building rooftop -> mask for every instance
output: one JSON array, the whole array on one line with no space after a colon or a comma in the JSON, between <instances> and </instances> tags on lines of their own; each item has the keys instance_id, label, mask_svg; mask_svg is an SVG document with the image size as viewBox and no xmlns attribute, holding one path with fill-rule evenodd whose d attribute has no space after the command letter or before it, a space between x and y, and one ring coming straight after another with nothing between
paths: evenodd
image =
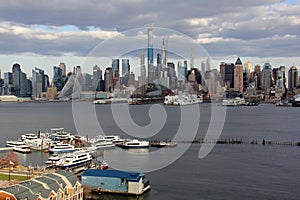
<instances>
[{"instance_id":1,"label":"building rooftop","mask_svg":"<svg viewBox=\"0 0 300 200\"><path fill-rule=\"evenodd\" d=\"M82 177L87 176L93 176L104 177L108 177L121 178L136 182L137 180L138 182L143 175L144 177L144 174L140 172L130 172L115 170L105 170L91 169L87 169L82 175Z\"/></svg>"},{"instance_id":2,"label":"building rooftop","mask_svg":"<svg viewBox=\"0 0 300 200\"><path fill-rule=\"evenodd\" d=\"M242 65L242 63L239 57L238 58L235 64L236 65Z\"/></svg>"}]
</instances>

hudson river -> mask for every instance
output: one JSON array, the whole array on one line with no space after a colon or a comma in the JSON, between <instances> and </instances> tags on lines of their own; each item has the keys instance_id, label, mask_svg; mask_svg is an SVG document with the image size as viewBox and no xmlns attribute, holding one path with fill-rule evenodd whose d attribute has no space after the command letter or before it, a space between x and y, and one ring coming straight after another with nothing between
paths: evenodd
<instances>
[{"instance_id":1,"label":"hudson river","mask_svg":"<svg viewBox=\"0 0 300 200\"><path fill-rule=\"evenodd\" d=\"M187 147L186 151L177 159L169 165L158 170L147 169L146 177L150 182L151 190L139 199L206 199L210 200L231 199L300 199L300 186L300 146L288 144L300 142L300 108L288 107L277 107L273 105L262 104L255 107L229 107L226 111L226 118L220 139L227 140L235 139L242 140L244 144L217 144L207 156L201 159L198 156L201 144L179 143L177 147L166 149L166 151L177 152ZM15 140L19 138L21 133L42 131L54 127L64 127L66 131L77 133L77 131L73 118L72 103L0 103L0 146L4 148L6 140ZM124 138L128 136L122 127L130 130L130 123L126 128L126 120L121 120L120 124L116 123L112 113L110 105L92 105L88 102L81 102L76 105L82 104L82 111L75 113L80 121L76 121L82 135L92 137L100 133L91 122L91 111L83 106L92 107L96 112L97 119L105 135L119 135ZM151 139L172 139L176 133L182 121L180 107L167 107L159 104L156 109L163 109L167 117L164 125L156 135L149 132L140 133L145 139L148 133ZM193 125L199 125L196 139L204 138L212 115L209 103L199 105L200 118L194 118L192 114L184 113L182 117ZM151 121L149 115L149 109L152 105L137 105L128 107L133 121L141 127L147 126ZM18 154L19 162L24 165L42 165L49 155L39 152L26 155ZM109 163L117 163L117 168L121 169L125 164L122 158L109 161L111 157L116 158L122 150L116 149L105 152L104 159ZM142 160L138 159L134 162L126 163L126 167L131 165L133 170L143 166L147 168L148 156L147 152L141 152ZM189 125L185 130L187 135L181 135L181 141L191 141ZM112 196L108 195L103 199L137 199L130 197ZM163 122L164 114L156 116L156 124L161 118ZM159 156L155 162L161 163L165 157ZM263 138L266 142L279 143L262 145ZM121 109L128 105L122 104L117 104ZM152 148L148 151L154 152L158 149ZM257 140L258 145L250 143Z\"/></svg>"}]
</instances>

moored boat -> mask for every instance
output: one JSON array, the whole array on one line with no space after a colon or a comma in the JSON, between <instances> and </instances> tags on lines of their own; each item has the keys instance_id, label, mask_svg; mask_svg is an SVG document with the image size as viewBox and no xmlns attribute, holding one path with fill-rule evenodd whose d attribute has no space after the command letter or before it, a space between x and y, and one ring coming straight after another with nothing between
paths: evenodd
<instances>
[{"instance_id":1,"label":"moored boat","mask_svg":"<svg viewBox=\"0 0 300 200\"><path fill-rule=\"evenodd\" d=\"M31 148L30 150L29 146L25 145L18 145L20 146L15 146L13 147L13 151L19 152L22 153L31 153Z\"/></svg>"},{"instance_id":2,"label":"moored boat","mask_svg":"<svg viewBox=\"0 0 300 200\"><path fill-rule=\"evenodd\" d=\"M57 163L60 159L59 154L52 154L47 160L45 163L47 166L51 166L55 167Z\"/></svg>"},{"instance_id":3,"label":"moored boat","mask_svg":"<svg viewBox=\"0 0 300 200\"><path fill-rule=\"evenodd\" d=\"M6 141L6 146L8 147L12 147L17 146L24 145L26 144L22 141L18 140L16 141Z\"/></svg>"},{"instance_id":4,"label":"moored boat","mask_svg":"<svg viewBox=\"0 0 300 200\"><path fill-rule=\"evenodd\" d=\"M53 147L54 148L49 149L49 153L65 153L72 152L76 151L75 147L73 145L66 143L59 143L57 144Z\"/></svg>"},{"instance_id":5,"label":"moored boat","mask_svg":"<svg viewBox=\"0 0 300 200\"><path fill-rule=\"evenodd\" d=\"M81 167L86 164L90 164L92 161L92 156L89 152L85 150L80 150L82 151L76 151L72 153L68 153L63 155L60 160L56 163L56 167L64 169L68 169L72 168Z\"/></svg>"},{"instance_id":6,"label":"moored boat","mask_svg":"<svg viewBox=\"0 0 300 200\"><path fill-rule=\"evenodd\" d=\"M121 145L120 146L120 147L125 149L136 148L149 148L149 146L150 146L148 141L140 141L136 139L132 140L126 141Z\"/></svg>"},{"instance_id":7,"label":"moored boat","mask_svg":"<svg viewBox=\"0 0 300 200\"><path fill-rule=\"evenodd\" d=\"M90 140L91 145L96 148L96 150L102 149L115 148L115 144L114 144L112 139L106 139L105 137L99 136Z\"/></svg>"}]
</instances>

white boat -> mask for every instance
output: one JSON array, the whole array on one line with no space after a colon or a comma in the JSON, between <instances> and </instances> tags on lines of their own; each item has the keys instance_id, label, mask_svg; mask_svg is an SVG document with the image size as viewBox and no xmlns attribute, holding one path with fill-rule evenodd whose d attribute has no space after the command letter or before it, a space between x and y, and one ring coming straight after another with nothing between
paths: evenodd
<instances>
[{"instance_id":1,"label":"white boat","mask_svg":"<svg viewBox=\"0 0 300 200\"><path fill-rule=\"evenodd\" d=\"M124 140L126 139L121 139L120 136L112 135L108 135L110 136L104 136L105 139L110 140L114 143L118 143L126 141Z\"/></svg>"},{"instance_id":2,"label":"white boat","mask_svg":"<svg viewBox=\"0 0 300 200\"><path fill-rule=\"evenodd\" d=\"M57 163L60 159L59 154L52 154L47 160L45 163L46 165L51 166L56 166Z\"/></svg>"},{"instance_id":3,"label":"white boat","mask_svg":"<svg viewBox=\"0 0 300 200\"><path fill-rule=\"evenodd\" d=\"M38 139L34 139L28 140L29 139L24 140L24 143L30 147L31 149L36 150L45 150L49 149L50 146L52 142L51 139L43 138L36 138Z\"/></svg>"},{"instance_id":4,"label":"white boat","mask_svg":"<svg viewBox=\"0 0 300 200\"><path fill-rule=\"evenodd\" d=\"M22 141L18 140L16 141L6 141L6 146L8 147L12 147L17 146L24 145L26 144Z\"/></svg>"},{"instance_id":5,"label":"white boat","mask_svg":"<svg viewBox=\"0 0 300 200\"><path fill-rule=\"evenodd\" d=\"M164 104L167 105L185 106L186 105L196 104L203 103L203 99L202 96L198 96L194 94L189 94L191 95L179 95L169 96L165 96Z\"/></svg>"},{"instance_id":6,"label":"white boat","mask_svg":"<svg viewBox=\"0 0 300 200\"><path fill-rule=\"evenodd\" d=\"M94 146L97 150L100 149L115 148L115 145L111 139L106 139L105 137L99 136L95 138L92 138L90 141L90 142L93 148Z\"/></svg>"},{"instance_id":7,"label":"white boat","mask_svg":"<svg viewBox=\"0 0 300 200\"><path fill-rule=\"evenodd\" d=\"M76 151L72 153L68 153L63 155L62 156L58 162L56 163L56 167L64 169L68 169L82 166L86 164L88 164L92 162L92 156L88 151L84 150L80 151Z\"/></svg>"},{"instance_id":8,"label":"white boat","mask_svg":"<svg viewBox=\"0 0 300 200\"><path fill-rule=\"evenodd\" d=\"M38 138L38 135L33 133L25 133L27 134L23 134L22 133L21 138L23 141L25 140L29 140L36 139Z\"/></svg>"},{"instance_id":9,"label":"white boat","mask_svg":"<svg viewBox=\"0 0 300 200\"><path fill-rule=\"evenodd\" d=\"M245 104L245 99L238 97L237 97L233 99L225 99L222 101L222 105L225 106L240 106Z\"/></svg>"},{"instance_id":10,"label":"white boat","mask_svg":"<svg viewBox=\"0 0 300 200\"><path fill-rule=\"evenodd\" d=\"M29 146L25 145L21 145L19 146L15 146L13 147L13 151L19 152L22 153L30 153L31 152L31 148L30 150Z\"/></svg>"},{"instance_id":11,"label":"white boat","mask_svg":"<svg viewBox=\"0 0 300 200\"><path fill-rule=\"evenodd\" d=\"M52 153L63 153L74 152L76 150L74 146L70 144L66 143L60 143L56 144L53 148L49 149L49 152Z\"/></svg>"},{"instance_id":12,"label":"white boat","mask_svg":"<svg viewBox=\"0 0 300 200\"><path fill-rule=\"evenodd\" d=\"M51 128L50 131L50 136L53 141L66 141L64 140L69 141L75 139L75 136L72 134L68 132L64 131L64 128Z\"/></svg>"},{"instance_id":13,"label":"white boat","mask_svg":"<svg viewBox=\"0 0 300 200\"><path fill-rule=\"evenodd\" d=\"M147 141L140 141L136 139L132 140L126 141L120 146L125 149L136 148L149 148L149 142Z\"/></svg>"}]
</instances>

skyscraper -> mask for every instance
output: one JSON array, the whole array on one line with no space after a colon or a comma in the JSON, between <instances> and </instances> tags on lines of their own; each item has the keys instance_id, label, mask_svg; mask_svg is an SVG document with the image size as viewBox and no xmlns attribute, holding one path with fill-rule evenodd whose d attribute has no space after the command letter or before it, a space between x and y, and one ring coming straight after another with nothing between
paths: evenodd
<instances>
[{"instance_id":1,"label":"skyscraper","mask_svg":"<svg viewBox=\"0 0 300 200\"><path fill-rule=\"evenodd\" d=\"M157 53L157 64L155 72L155 77L156 79L160 78L162 70L162 57L160 53Z\"/></svg>"},{"instance_id":2,"label":"skyscraper","mask_svg":"<svg viewBox=\"0 0 300 200\"><path fill-rule=\"evenodd\" d=\"M261 89L265 91L266 92L271 88L272 84L272 67L270 63L266 62L263 66L263 69L261 73Z\"/></svg>"},{"instance_id":3,"label":"skyscraper","mask_svg":"<svg viewBox=\"0 0 300 200\"><path fill-rule=\"evenodd\" d=\"M148 66L148 75L149 77L149 73L152 72L153 72L153 28L151 27L149 28L148 29L148 58L147 56L148 62L147 61Z\"/></svg>"},{"instance_id":4,"label":"skyscraper","mask_svg":"<svg viewBox=\"0 0 300 200\"><path fill-rule=\"evenodd\" d=\"M37 68L36 68L32 70L32 98L39 98L41 93L42 91L43 93L43 87L44 71Z\"/></svg>"},{"instance_id":5,"label":"skyscraper","mask_svg":"<svg viewBox=\"0 0 300 200\"><path fill-rule=\"evenodd\" d=\"M108 67L109 68L106 68L104 75L105 87L105 91L108 92L112 92L113 86L113 75L112 68Z\"/></svg>"},{"instance_id":6,"label":"skyscraper","mask_svg":"<svg viewBox=\"0 0 300 200\"><path fill-rule=\"evenodd\" d=\"M241 58L238 58L235 64L234 69L234 88L236 91L243 92L244 87L243 86L243 65L240 59Z\"/></svg>"},{"instance_id":7,"label":"skyscraper","mask_svg":"<svg viewBox=\"0 0 300 200\"><path fill-rule=\"evenodd\" d=\"M295 89L298 85L297 82L298 84L298 72L296 67L294 66L293 66L289 69L288 74L288 89L291 90Z\"/></svg>"},{"instance_id":8,"label":"skyscraper","mask_svg":"<svg viewBox=\"0 0 300 200\"><path fill-rule=\"evenodd\" d=\"M100 80L102 80L102 71L96 64L93 68L92 86L92 90L97 91L101 90L100 89Z\"/></svg>"},{"instance_id":9,"label":"skyscraper","mask_svg":"<svg viewBox=\"0 0 300 200\"><path fill-rule=\"evenodd\" d=\"M211 71L211 60L209 56L208 56L206 60L206 71Z\"/></svg>"},{"instance_id":10,"label":"skyscraper","mask_svg":"<svg viewBox=\"0 0 300 200\"><path fill-rule=\"evenodd\" d=\"M129 59L122 59L122 77L126 76L125 75L130 73L130 68Z\"/></svg>"},{"instance_id":11,"label":"skyscraper","mask_svg":"<svg viewBox=\"0 0 300 200\"><path fill-rule=\"evenodd\" d=\"M66 77L66 67L65 63L61 62L59 65L59 69L60 67L62 71L62 76L65 77Z\"/></svg>"},{"instance_id":12,"label":"skyscraper","mask_svg":"<svg viewBox=\"0 0 300 200\"><path fill-rule=\"evenodd\" d=\"M167 40L165 39L163 39L163 47L162 58L162 62L163 68L166 68L167 62Z\"/></svg>"},{"instance_id":13,"label":"skyscraper","mask_svg":"<svg viewBox=\"0 0 300 200\"><path fill-rule=\"evenodd\" d=\"M61 91L64 85L63 80L62 73L62 69L60 67L54 66L53 69L53 83L54 85L57 89L57 91Z\"/></svg>"},{"instance_id":14,"label":"skyscraper","mask_svg":"<svg viewBox=\"0 0 300 200\"><path fill-rule=\"evenodd\" d=\"M145 62L145 56L143 51L140 56L140 75L144 77L146 77L146 73Z\"/></svg>"},{"instance_id":15,"label":"skyscraper","mask_svg":"<svg viewBox=\"0 0 300 200\"><path fill-rule=\"evenodd\" d=\"M220 71L221 77L223 81L223 85L226 86L227 89L234 88L234 65L233 63L229 63L221 62L220 67Z\"/></svg>"}]
</instances>

